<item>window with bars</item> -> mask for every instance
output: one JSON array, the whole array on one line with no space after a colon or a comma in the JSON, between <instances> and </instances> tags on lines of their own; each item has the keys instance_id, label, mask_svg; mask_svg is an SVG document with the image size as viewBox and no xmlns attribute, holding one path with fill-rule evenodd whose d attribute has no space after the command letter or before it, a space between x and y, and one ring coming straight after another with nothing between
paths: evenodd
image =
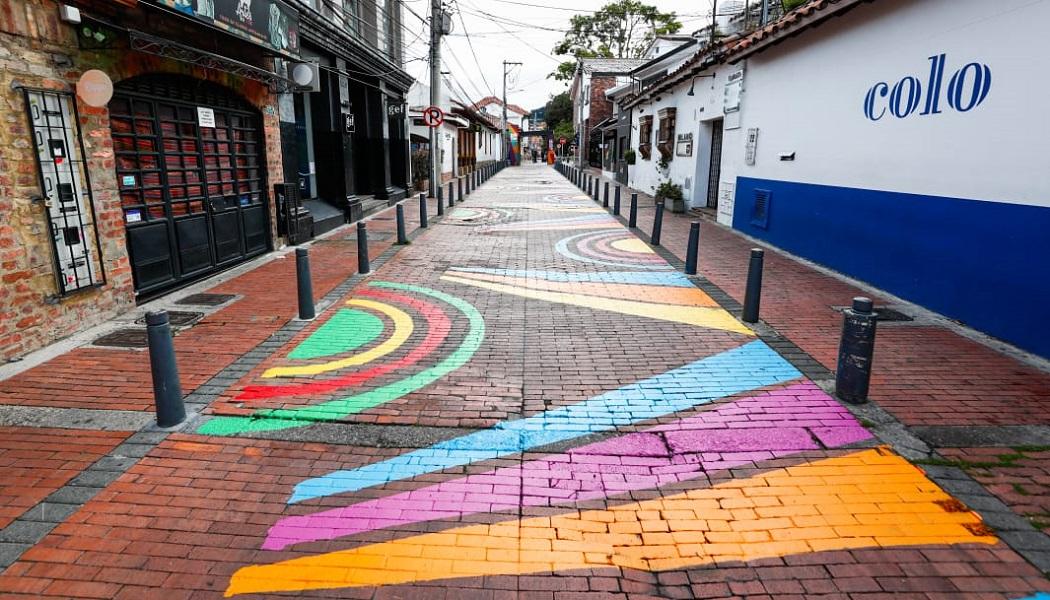
<instances>
[{"instance_id":1,"label":"window with bars","mask_svg":"<svg viewBox=\"0 0 1050 600\"><path fill-rule=\"evenodd\" d=\"M659 122L659 126L657 138L657 147L663 159L669 161L673 159L674 151L676 116L676 108L671 107L662 109L658 112Z\"/></svg>"},{"instance_id":2,"label":"window with bars","mask_svg":"<svg viewBox=\"0 0 1050 600\"><path fill-rule=\"evenodd\" d=\"M105 276L100 243L95 218L93 200L75 98L71 93L46 90L23 89L31 127L41 187L48 223L59 296L104 284Z\"/></svg>"}]
</instances>

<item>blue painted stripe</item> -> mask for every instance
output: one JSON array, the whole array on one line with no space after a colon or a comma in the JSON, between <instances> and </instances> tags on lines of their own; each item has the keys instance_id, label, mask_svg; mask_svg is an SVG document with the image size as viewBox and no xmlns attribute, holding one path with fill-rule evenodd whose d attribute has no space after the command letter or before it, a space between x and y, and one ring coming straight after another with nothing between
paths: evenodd
<instances>
[{"instance_id":1,"label":"blue painted stripe","mask_svg":"<svg viewBox=\"0 0 1050 600\"><path fill-rule=\"evenodd\" d=\"M357 469L338 471L299 483L294 490L290 503L362 489L450 468L519 453L540 446L637 423L679 412L735 394L801 377L801 373L760 340L747 344L581 402L518 420L501 422L493 428L446 441Z\"/></svg>"},{"instance_id":2,"label":"blue painted stripe","mask_svg":"<svg viewBox=\"0 0 1050 600\"><path fill-rule=\"evenodd\" d=\"M1050 600L1050 593L1044 593L1039 593L1032 596L1028 596L1017 600Z\"/></svg>"},{"instance_id":3,"label":"blue painted stripe","mask_svg":"<svg viewBox=\"0 0 1050 600\"><path fill-rule=\"evenodd\" d=\"M454 267L452 271L470 272L539 279L555 282L590 282L653 285L676 287L694 287L693 283L685 276L679 272L659 273L636 272L630 271L585 273L587 272L570 272L531 270L518 270L487 268L476 268Z\"/></svg>"}]
</instances>

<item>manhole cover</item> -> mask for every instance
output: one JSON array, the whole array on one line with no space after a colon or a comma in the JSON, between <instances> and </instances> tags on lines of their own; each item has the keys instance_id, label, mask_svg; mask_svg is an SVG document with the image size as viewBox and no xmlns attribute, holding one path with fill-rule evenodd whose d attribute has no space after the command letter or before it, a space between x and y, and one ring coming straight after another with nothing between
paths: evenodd
<instances>
[{"instance_id":1,"label":"manhole cover","mask_svg":"<svg viewBox=\"0 0 1050 600\"><path fill-rule=\"evenodd\" d=\"M97 346L132 348L144 348L148 346L146 329L129 329L120 329L95 339L92 343Z\"/></svg>"},{"instance_id":2,"label":"manhole cover","mask_svg":"<svg viewBox=\"0 0 1050 600\"><path fill-rule=\"evenodd\" d=\"M203 313L196 312L176 311L168 311L168 316L170 325L176 327L183 327L191 325L204 316ZM136 320L135 323L140 324L145 324L145 317Z\"/></svg>"},{"instance_id":3,"label":"manhole cover","mask_svg":"<svg viewBox=\"0 0 1050 600\"><path fill-rule=\"evenodd\" d=\"M186 305L218 306L235 298L235 295L228 294L198 293L187 296L175 302L175 304Z\"/></svg>"}]
</instances>

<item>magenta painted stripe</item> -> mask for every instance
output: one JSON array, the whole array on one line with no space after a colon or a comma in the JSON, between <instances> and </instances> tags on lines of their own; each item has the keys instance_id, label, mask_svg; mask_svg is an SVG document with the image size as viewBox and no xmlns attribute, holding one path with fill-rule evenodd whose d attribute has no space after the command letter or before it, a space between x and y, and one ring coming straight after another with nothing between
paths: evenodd
<instances>
[{"instance_id":1,"label":"magenta painted stripe","mask_svg":"<svg viewBox=\"0 0 1050 600\"><path fill-rule=\"evenodd\" d=\"M431 520L448 519L481 512L517 511L520 506L549 506L592 499L694 479L708 472L824 447L831 448L872 438L869 432L860 425L846 409L809 381L721 405L718 408L641 432L626 434L511 467L464 477L414 490L308 515L286 517L272 527L262 548L275 551L302 542L334 539L366 531Z\"/></svg>"}]
</instances>

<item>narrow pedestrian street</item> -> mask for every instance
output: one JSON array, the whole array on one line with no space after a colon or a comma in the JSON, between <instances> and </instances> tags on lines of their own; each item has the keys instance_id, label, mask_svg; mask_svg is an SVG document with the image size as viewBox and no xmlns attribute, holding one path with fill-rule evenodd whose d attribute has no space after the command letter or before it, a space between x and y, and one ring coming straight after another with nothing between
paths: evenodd
<instances>
[{"instance_id":1,"label":"narrow pedestrian street","mask_svg":"<svg viewBox=\"0 0 1050 600\"><path fill-rule=\"evenodd\" d=\"M870 406L848 406L827 393L841 315L824 318L828 292L846 306L856 289L772 252L762 322L750 327L738 318L743 274L716 265L724 257L744 268L749 241L718 224L704 221L699 276L683 275L681 260L690 219L668 215L662 248L649 244L653 209L643 205L637 230L617 216L542 162L503 169L450 207L428 199L429 228L419 228L419 199L404 200L411 242L396 246L393 207L367 218L371 273L355 273L357 234L350 225L310 244L318 318L296 321L294 261L289 253L235 273L205 291L232 297L175 338L189 417L179 428L162 429L153 424L148 364L143 351L77 347L1 382L0 465L20 467L0 488L0 598L321 598L531 600L627 600L687 598L1036 598L1050 587L1037 562L1045 535L1026 521L1009 495L998 497L968 475L956 459L1045 463L1046 448L955 448L919 459L908 432L943 413L947 424L1037 425L1049 375L1001 356L996 373L1026 381L996 420L978 411L938 412L940 379L912 399L893 386L899 362L888 351ZM981 351L942 328L943 343L967 357ZM1050 484L1050 473L1031 467L1031 478ZM85 419L73 429L57 428L75 415ZM916 348L895 336L901 354ZM808 321L783 307L810 310ZM973 382L952 386L962 396Z\"/></svg>"}]
</instances>

